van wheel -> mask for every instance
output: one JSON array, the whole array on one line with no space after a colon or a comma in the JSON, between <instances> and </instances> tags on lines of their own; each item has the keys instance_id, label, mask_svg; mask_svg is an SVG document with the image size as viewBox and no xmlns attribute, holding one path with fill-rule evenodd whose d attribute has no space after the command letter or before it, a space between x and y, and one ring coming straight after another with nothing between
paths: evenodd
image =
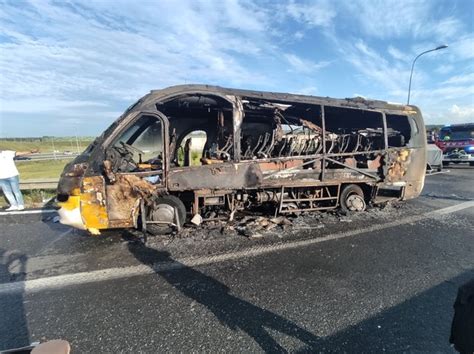
<instances>
[{"instance_id":1,"label":"van wheel","mask_svg":"<svg viewBox=\"0 0 474 354\"><path fill-rule=\"evenodd\" d=\"M148 211L147 221L152 221L163 222L163 224L159 224L147 223L147 231L155 235L168 233L172 231L172 227L169 226L170 223L176 224L175 210L176 210L178 219L177 221L180 228L183 226L186 218L186 209L182 201L174 195L167 195L156 198L154 202L154 206Z\"/></svg>"},{"instance_id":2,"label":"van wheel","mask_svg":"<svg viewBox=\"0 0 474 354\"><path fill-rule=\"evenodd\" d=\"M353 212L358 212L366 210L366 204L363 191L359 186L354 184L351 184L344 187L341 193L340 198L340 203L342 211L347 214Z\"/></svg>"},{"instance_id":3,"label":"van wheel","mask_svg":"<svg viewBox=\"0 0 474 354\"><path fill-rule=\"evenodd\" d=\"M443 161L442 164L444 166L449 166L449 163L451 162L447 161Z\"/></svg>"}]
</instances>

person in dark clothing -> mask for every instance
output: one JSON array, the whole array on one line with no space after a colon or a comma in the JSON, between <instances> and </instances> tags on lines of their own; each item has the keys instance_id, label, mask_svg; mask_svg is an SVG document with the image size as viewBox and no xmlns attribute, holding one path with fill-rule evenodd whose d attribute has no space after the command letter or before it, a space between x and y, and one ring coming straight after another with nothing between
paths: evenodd
<instances>
[{"instance_id":1,"label":"person in dark clothing","mask_svg":"<svg viewBox=\"0 0 474 354\"><path fill-rule=\"evenodd\" d=\"M462 354L474 354L474 278L460 287L454 305L454 315L451 328L450 343L453 344L455 349Z\"/></svg>"}]
</instances>

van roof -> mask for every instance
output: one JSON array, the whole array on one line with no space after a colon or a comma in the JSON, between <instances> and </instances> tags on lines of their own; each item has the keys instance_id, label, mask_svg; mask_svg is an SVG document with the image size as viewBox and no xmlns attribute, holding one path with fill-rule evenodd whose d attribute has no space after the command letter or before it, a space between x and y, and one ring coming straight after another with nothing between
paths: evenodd
<instances>
[{"instance_id":1,"label":"van roof","mask_svg":"<svg viewBox=\"0 0 474 354\"><path fill-rule=\"evenodd\" d=\"M163 89L150 91L150 94L144 97L144 101L148 103L152 100L158 102L162 99L166 100L167 97L171 98L176 95L185 94L205 94L228 95L275 101L329 105L351 108L368 109L378 109L399 111L403 111L407 113L418 113L419 109L415 106L411 105L404 105L378 100L367 99L360 97L339 99L327 97L322 97L306 95L286 93L226 88L218 86L198 84L181 85L171 86Z\"/></svg>"}]
</instances>

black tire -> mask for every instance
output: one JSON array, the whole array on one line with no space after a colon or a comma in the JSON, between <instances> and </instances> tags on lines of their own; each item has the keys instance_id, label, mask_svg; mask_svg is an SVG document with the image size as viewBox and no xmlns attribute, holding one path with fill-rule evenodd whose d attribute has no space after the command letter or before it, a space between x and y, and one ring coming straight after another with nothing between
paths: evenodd
<instances>
[{"instance_id":1,"label":"black tire","mask_svg":"<svg viewBox=\"0 0 474 354\"><path fill-rule=\"evenodd\" d=\"M162 196L155 199L154 204L156 209L160 205L165 204L170 206L176 209L178 214L178 219L179 227L182 228L186 220L186 210L185 206L181 200L177 197L172 195L165 195L167 196ZM170 233L172 230L172 228L166 225L152 224L147 224L147 231L152 234L155 235ZM150 214L153 212L150 210L147 220L150 220Z\"/></svg>"},{"instance_id":2,"label":"black tire","mask_svg":"<svg viewBox=\"0 0 474 354\"><path fill-rule=\"evenodd\" d=\"M353 184L348 185L344 186L340 195L340 205L341 209L344 214L348 214L359 211L364 211L366 208L365 198L364 193L360 186ZM362 206L359 210L352 210L353 208L350 203L351 196L358 196L358 202L360 202Z\"/></svg>"},{"instance_id":3,"label":"black tire","mask_svg":"<svg viewBox=\"0 0 474 354\"><path fill-rule=\"evenodd\" d=\"M471 166L474 166L474 162L469 162L470 167Z\"/></svg>"},{"instance_id":4,"label":"black tire","mask_svg":"<svg viewBox=\"0 0 474 354\"><path fill-rule=\"evenodd\" d=\"M444 166L448 166L450 162L448 161L443 161L442 164Z\"/></svg>"}]
</instances>

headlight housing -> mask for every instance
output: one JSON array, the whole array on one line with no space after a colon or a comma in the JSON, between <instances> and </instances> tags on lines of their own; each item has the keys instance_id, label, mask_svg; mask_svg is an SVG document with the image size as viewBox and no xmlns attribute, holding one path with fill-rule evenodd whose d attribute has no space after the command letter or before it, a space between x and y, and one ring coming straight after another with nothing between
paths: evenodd
<instances>
[{"instance_id":1,"label":"headlight housing","mask_svg":"<svg viewBox=\"0 0 474 354\"><path fill-rule=\"evenodd\" d=\"M89 166L88 163L77 163L79 164L74 164L70 170L66 174L65 172L65 176L70 177L79 177L83 176L85 172Z\"/></svg>"}]
</instances>

